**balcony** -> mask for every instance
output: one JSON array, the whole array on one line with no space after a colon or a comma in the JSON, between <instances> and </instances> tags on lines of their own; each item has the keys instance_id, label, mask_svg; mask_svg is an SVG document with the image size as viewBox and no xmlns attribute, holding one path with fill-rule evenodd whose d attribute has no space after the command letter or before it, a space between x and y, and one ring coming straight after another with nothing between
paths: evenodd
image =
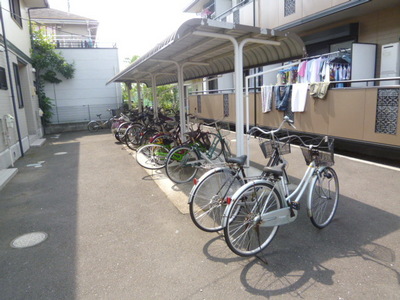
<instances>
[{"instance_id":1,"label":"balcony","mask_svg":"<svg viewBox=\"0 0 400 300\"><path fill-rule=\"evenodd\" d=\"M53 37L53 40L55 44L57 49L63 49L80 48L78 49L86 48L90 49L91 48L117 48L116 43L106 42L98 42L94 40L93 40L89 37L73 35L57 35Z\"/></svg>"}]
</instances>

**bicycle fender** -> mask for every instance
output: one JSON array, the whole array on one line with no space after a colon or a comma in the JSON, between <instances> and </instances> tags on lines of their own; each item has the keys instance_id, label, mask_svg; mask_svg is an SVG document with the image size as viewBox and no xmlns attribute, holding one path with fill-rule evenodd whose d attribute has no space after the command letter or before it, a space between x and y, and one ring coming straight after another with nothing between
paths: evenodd
<instances>
[{"instance_id":1,"label":"bicycle fender","mask_svg":"<svg viewBox=\"0 0 400 300\"><path fill-rule=\"evenodd\" d=\"M205 178L207 178L210 174L218 172L221 170L225 169L230 170L230 168L226 167L217 167L219 168L215 168L208 171L201 176L198 181L197 184L193 185L193 186L189 194L188 203L189 205L193 200L193 196L197 190L201 185Z\"/></svg>"},{"instance_id":2,"label":"bicycle fender","mask_svg":"<svg viewBox=\"0 0 400 300\"><path fill-rule=\"evenodd\" d=\"M227 224L228 219L227 217L231 209L232 205L235 201L244 191L252 186L253 186L260 183L267 183L271 185L272 188L272 184L269 182L265 180L261 179L256 179L256 180L249 182L242 186L236 191L232 197L231 202L232 203L228 204L224 211L222 218L222 221L221 221L224 228Z\"/></svg>"}]
</instances>

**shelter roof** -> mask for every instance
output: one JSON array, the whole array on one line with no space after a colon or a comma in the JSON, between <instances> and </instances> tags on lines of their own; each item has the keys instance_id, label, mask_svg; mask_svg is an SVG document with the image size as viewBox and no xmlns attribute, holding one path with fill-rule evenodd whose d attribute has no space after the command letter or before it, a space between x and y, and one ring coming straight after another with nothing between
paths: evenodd
<instances>
[{"instance_id":1,"label":"shelter roof","mask_svg":"<svg viewBox=\"0 0 400 300\"><path fill-rule=\"evenodd\" d=\"M223 34L235 39L239 42L245 39L267 40L280 42L280 46L272 45L266 45L253 42L247 43L243 50L243 68L247 69L299 58L305 56L305 49L303 41L295 34L237 24L228 23L207 19L194 18L187 21L180 26L178 30L122 71L107 82L140 82L151 86L151 74L156 75L156 85L162 85L176 83L178 79L176 62L184 66L184 80L188 80L227 73L235 71L234 48L231 40L205 36L199 36L195 32L204 32L213 34Z\"/></svg>"}]
</instances>

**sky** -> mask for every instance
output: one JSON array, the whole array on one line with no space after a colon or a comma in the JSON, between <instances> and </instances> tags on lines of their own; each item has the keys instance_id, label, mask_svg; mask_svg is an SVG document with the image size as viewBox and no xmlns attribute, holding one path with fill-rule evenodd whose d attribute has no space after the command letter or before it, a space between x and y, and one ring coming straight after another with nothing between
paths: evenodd
<instances>
[{"instance_id":1,"label":"sky","mask_svg":"<svg viewBox=\"0 0 400 300\"><path fill-rule=\"evenodd\" d=\"M116 43L119 50L119 58L120 62L135 55L142 56L178 29L181 24L188 19L196 17L196 15L191 13L184 13L183 11L193 0L118 0L110 1L88 0L48 0L51 9L52 8L64 11L68 11L68 2L71 13L90 18L99 21L99 25L97 38L99 42ZM127 67L127 64L120 63L121 68Z\"/></svg>"}]
</instances>

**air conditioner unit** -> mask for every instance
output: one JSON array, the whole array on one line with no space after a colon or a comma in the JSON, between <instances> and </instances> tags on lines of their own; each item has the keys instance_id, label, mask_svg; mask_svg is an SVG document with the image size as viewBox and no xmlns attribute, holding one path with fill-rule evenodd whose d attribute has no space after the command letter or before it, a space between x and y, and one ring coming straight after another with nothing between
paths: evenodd
<instances>
[{"instance_id":1,"label":"air conditioner unit","mask_svg":"<svg viewBox=\"0 0 400 300\"><path fill-rule=\"evenodd\" d=\"M396 77L400 77L400 42L395 43L383 45L382 44L381 60L380 78ZM388 85L400 85L400 80L391 80L389 81L381 81L380 86Z\"/></svg>"}]
</instances>

